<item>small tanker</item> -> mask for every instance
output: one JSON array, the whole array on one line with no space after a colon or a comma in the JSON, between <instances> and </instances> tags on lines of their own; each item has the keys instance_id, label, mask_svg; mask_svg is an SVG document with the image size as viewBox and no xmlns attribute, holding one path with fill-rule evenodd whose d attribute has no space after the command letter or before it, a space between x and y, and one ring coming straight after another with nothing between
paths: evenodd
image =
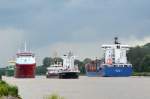
<instances>
[{"instance_id":1,"label":"small tanker","mask_svg":"<svg viewBox=\"0 0 150 99\"><path fill-rule=\"evenodd\" d=\"M74 57L72 52L67 53L69 54L63 56L62 59L63 57L63 63L59 62L57 62L49 67L47 69L46 77L49 78L53 78L53 77L62 79L65 78L74 78L75 79L79 77L79 71L78 66L74 64L75 56Z\"/></svg>"},{"instance_id":2,"label":"small tanker","mask_svg":"<svg viewBox=\"0 0 150 99\"><path fill-rule=\"evenodd\" d=\"M63 66L62 70L59 71L59 78L78 78L79 76L79 71L78 66L74 64L75 57L71 51L68 53L68 54L63 56Z\"/></svg>"}]
</instances>

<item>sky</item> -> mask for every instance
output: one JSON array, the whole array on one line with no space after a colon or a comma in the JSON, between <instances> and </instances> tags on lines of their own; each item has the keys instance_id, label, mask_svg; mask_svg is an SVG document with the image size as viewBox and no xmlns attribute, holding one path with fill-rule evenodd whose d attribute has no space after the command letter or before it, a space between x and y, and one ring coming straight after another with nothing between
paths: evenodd
<instances>
[{"instance_id":1,"label":"sky","mask_svg":"<svg viewBox=\"0 0 150 99\"><path fill-rule=\"evenodd\" d=\"M101 44L108 44L112 43L115 36L119 37L120 42L133 46L140 45L150 42L150 15L149 11L150 7L150 0L0 0L0 45L0 66L3 67L7 65L8 60L14 57L19 49L22 49L26 40L27 44L27 47L35 53L38 65L42 64L42 59L45 57L54 57L54 53L58 52L57 53L58 56L61 56L71 50L75 55L79 59L83 59L87 57L94 59L97 57L99 58L103 56L102 55Z\"/></svg>"}]
</instances>

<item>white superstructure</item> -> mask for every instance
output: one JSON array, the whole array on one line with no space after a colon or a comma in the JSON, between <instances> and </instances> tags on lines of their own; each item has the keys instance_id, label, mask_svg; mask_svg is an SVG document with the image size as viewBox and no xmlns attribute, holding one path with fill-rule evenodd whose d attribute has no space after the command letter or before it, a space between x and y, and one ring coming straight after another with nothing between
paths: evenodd
<instances>
[{"instance_id":1,"label":"white superstructure","mask_svg":"<svg viewBox=\"0 0 150 99\"><path fill-rule=\"evenodd\" d=\"M27 51L26 43L25 41L24 50L23 51L19 51L16 55L17 55L16 62L16 64L35 64L36 63L35 59L35 55L31 52L29 51Z\"/></svg>"},{"instance_id":2,"label":"white superstructure","mask_svg":"<svg viewBox=\"0 0 150 99\"><path fill-rule=\"evenodd\" d=\"M20 52L22 53L17 53L16 64L35 64L36 63L35 59L34 54L33 54L29 52Z\"/></svg>"},{"instance_id":3,"label":"white superstructure","mask_svg":"<svg viewBox=\"0 0 150 99\"><path fill-rule=\"evenodd\" d=\"M75 57L72 52L67 53L69 54L63 56L62 59L63 57L63 70L65 70L67 72L79 72L78 67L78 66L74 64L75 58Z\"/></svg>"},{"instance_id":4,"label":"white superstructure","mask_svg":"<svg viewBox=\"0 0 150 99\"><path fill-rule=\"evenodd\" d=\"M59 72L63 69L62 64L62 62L57 62L55 63L51 65L49 65L51 66L47 68L47 74L46 72L47 78L49 78L53 76L59 76Z\"/></svg>"},{"instance_id":5,"label":"white superstructure","mask_svg":"<svg viewBox=\"0 0 150 99\"><path fill-rule=\"evenodd\" d=\"M115 44L113 45L102 45L102 47L104 50L104 55L105 61L103 61L107 64L127 64L127 60L126 51L131 47L127 45L121 45L118 41L117 42L118 38L115 38Z\"/></svg>"}]
</instances>

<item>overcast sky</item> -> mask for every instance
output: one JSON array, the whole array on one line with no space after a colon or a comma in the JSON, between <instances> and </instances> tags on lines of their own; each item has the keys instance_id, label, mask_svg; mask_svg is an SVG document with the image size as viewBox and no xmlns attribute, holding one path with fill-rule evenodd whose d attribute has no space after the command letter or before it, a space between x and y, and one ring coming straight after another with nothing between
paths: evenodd
<instances>
[{"instance_id":1,"label":"overcast sky","mask_svg":"<svg viewBox=\"0 0 150 99\"><path fill-rule=\"evenodd\" d=\"M63 55L65 53L69 50L72 50L80 60L86 57L94 58L97 57L101 57L101 44L105 43L105 44L113 42L113 37L118 36L121 42L127 44L132 45L142 44L150 42L150 15L149 11L150 7L150 0L0 0L0 53L0 65L3 66L7 65L7 61L11 58L14 57L18 49L23 47L24 40L28 43L28 48L32 50L36 55L38 65L42 63L42 58L48 56L53 56L53 53L57 52L59 56Z\"/></svg>"}]
</instances>

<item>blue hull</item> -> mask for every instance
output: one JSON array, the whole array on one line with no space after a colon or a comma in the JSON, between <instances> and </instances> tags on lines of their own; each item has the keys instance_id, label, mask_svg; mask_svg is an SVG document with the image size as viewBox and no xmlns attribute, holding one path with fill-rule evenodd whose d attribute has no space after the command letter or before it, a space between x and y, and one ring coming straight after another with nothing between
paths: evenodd
<instances>
[{"instance_id":1,"label":"blue hull","mask_svg":"<svg viewBox=\"0 0 150 99\"><path fill-rule=\"evenodd\" d=\"M96 72L86 72L86 75L89 77L96 77L100 76L107 77L126 77L131 76L133 71L132 68L133 67L103 67L102 69Z\"/></svg>"},{"instance_id":2,"label":"blue hull","mask_svg":"<svg viewBox=\"0 0 150 99\"><path fill-rule=\"evenodd\" d=\"M89 77L96 77L100 76L100 73L98 72L86 72L86 75Z\"/></svg>"},{"instance_id":3,"label":"blue hull","mask_svg":"<svg viewBox=\"0 0 150 99\"><path fill-rule=\"evenodd\" d=\"M101 70L101 75L105 77L127 77L132 75L132 70L133 72L132 67L103 67Z\"/></svg>"}]
</instances>

